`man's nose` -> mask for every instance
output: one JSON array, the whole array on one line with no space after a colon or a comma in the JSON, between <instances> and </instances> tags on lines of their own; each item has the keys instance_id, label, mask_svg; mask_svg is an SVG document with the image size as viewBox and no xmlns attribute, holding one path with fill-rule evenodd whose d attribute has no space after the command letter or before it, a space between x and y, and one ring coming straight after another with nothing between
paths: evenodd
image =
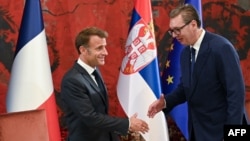
<instances>
[{"instance_id":1,"label":"man's nose","mask_svg":"<svg viewBox=\"0 0 250 141\"><path fill-rule=\"evenodd\" d=\"M171 34L172 38L176 38L177 36L178 35L174 32L172 32L172 36Z\"/></svg>"},{"instance_id":2,"label":"man's nose","mask_svg":"<svg viewBox=\"0 0 250 141\"><path fill-rule=\"evenodd\" d=\"M103 49L103 54L108 55L108 52L106 48Z\"/></svg>"}]
</instances>

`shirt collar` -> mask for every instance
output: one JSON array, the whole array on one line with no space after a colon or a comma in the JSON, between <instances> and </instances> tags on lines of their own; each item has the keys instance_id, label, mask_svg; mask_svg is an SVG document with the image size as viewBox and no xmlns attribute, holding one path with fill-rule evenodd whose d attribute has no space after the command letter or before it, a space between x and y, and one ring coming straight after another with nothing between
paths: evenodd
<instances>
[{"instance_id":1,"label":"shirt collar","mask_svg":"<svg viewBox=\"0 0 250 141\"><path fill-rule=\"evenodd\" d=\"M82 67L91 75L92 73L95 69L96 68L92 68L92 67L88 65L79 58L78 57L77 63Z\"/></svg>"},{"instance_id":2,"label":"shirt collar","mask_svg":"<svg viewBox=\"0 0 250 141\"><path fill-rule=\"evenodd\" d=\"M200 48L200 46L205 34L205 30L203 28L200 36L193 46L194 49L198 52Z\"/></svg>"}]
</instances>

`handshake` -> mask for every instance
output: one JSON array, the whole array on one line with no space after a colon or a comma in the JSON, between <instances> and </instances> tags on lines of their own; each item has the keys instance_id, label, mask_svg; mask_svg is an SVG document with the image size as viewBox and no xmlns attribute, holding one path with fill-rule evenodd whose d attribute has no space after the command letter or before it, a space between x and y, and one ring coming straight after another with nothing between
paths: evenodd
<instances>
[{"instance_id":1,"label":"handshake","mask_svg":"<svg viewBox=\"0 0 250 141\"><path fill-rule=\"evenodd\" d=\"M144 121L138 118L137 117L137 113L134 114L134 115L129 118L130 125L129 127L129 131L132 132L140 132L144 134L147 132L148 132L149 128L147 123Z\"/></svg>"},{"instance_id":2,"label":"handshake","mask_svg":"<svg viewBox=\"0 0 250 141\"><path fill-rule=\"evenodd\" d=\"M149 131L149 129L148 124L144 121L138 118L137 119L137 114L135 113L134 115L129 118L130 123L129 130L131 132L140 132L144 134ZM149 107L148 113L148 117L152 118L159 112L164 108L165 108L166 104L164 99L164 95L161 95L159 99L152 103Z\"/></svg>"}]
</instances>

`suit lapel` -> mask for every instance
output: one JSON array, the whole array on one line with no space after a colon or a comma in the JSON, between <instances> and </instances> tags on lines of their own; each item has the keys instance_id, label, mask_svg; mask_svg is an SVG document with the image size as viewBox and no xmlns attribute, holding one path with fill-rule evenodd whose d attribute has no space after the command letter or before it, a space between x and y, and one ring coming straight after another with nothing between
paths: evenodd
<instances>
[{"instance_id":1,"label":"suit lapel","mask_svg":"<svg viewBox=\"0 0 250 141\"><path fill-rule=\"evenodd\" d=\"M95 83L94 81L94 85L92 82L92 86L93 84L95 88L99 93L102 97L102 99L103 97L106 102L108 99L107 94L107 90L104 82L101 74L99 70L100 69L96 69L98 74L99 74L100 78L101 78L102 84L101 83L102 86L100 87L103 87L104 91L104 93L101 92L101 88L99 88ZM93 80L92 77L91 80Z\"/></svg>"},{"instance_id":2,"label":"suit lapel","mask_svg":"<svg viewBox=\"0 0 250 141\"><path fill-rule=\"evenodd\" d=\"M205 69L207 59L208 59L210 53L210 49L207 41L206 41L208 37L207 38L206 33L204 37L204 38L201 44L198 54L194 67L193 74L193 79L191 87L191 94L194 92L192 91L196 89L195 88L199 82L201 75L202 70Z\"/></svg>"},{"instance_id":3,"label":"suit lapel","mask_svg":"<svg viewBox=\"0 0 250 141\"><path fill-rule=\"evenodd\" d=\"M99 88L91 77L86 70L79 65L80 64L75 63L74 68L75 68L82 74L83 78L89 82L91 86L95 89L98 94L99 94L107 108L108 108L108 103L107 90L104 84L105 92L105 94L102 93L100 88ZM100 77L102 78L101 74ZM99 71L98 73L100 74Z\"/></svg>"}]
</instances>

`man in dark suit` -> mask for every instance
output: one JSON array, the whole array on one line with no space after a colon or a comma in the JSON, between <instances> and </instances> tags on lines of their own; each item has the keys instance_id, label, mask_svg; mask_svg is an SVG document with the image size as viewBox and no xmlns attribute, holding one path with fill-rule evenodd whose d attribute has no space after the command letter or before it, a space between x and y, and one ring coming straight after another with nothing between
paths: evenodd
<instances>
[{"instance_id":1,"label":"man in dark suit","mask_svg":"<svg viewBox=\"0 0 250 141\"><path fill-rule=\"evenodd\" d=\"M186 46L182 51L180 60L181 74L180 83L177 88L167 95L161 95L161 97L150 105L148 112L148 117L154 117L155 114L161 110L163 110L166 114L176 106L187 101L188 107L188 118L190 141L223 141L223 129L225 124L241 124L243 118L245 89L239 58L234 47L228 40L221 36L204 30L201 26L201 22L196 10L193 6L185 4L175 9L170 12L170 22L169 26L170 28L169 32L172 37L177 39L182 44ZM190 50L194 50L195 54L192 58ZM192 70L192 61L195 63Z\"/></svg>"},{"instance_id":2,"label":"man in dark suit","mask_svg":"<svg viewBox=\"0 0 250 141\"><path fill-rule=\"evenodd\" d=\"M137 114L136 114L129 118L124 118L116 117L108 115L108 101L107 90L104 84L97 66L105 64L105 58L108 53L106 49L106 39L108 35L107 32L95 27L89 27L80 32L77 36L75 42L75 46L79 54L79 58L72 68L67 72L63 78L61 86L61 91L60 95L62 102L62 109L65 116L66 126L68 130L68 141L115 141L119 140L118 135L126 135L128 131L146 133L149 129L147 123L142 120L137 118Z\"/></svg>"}]
</instances>

